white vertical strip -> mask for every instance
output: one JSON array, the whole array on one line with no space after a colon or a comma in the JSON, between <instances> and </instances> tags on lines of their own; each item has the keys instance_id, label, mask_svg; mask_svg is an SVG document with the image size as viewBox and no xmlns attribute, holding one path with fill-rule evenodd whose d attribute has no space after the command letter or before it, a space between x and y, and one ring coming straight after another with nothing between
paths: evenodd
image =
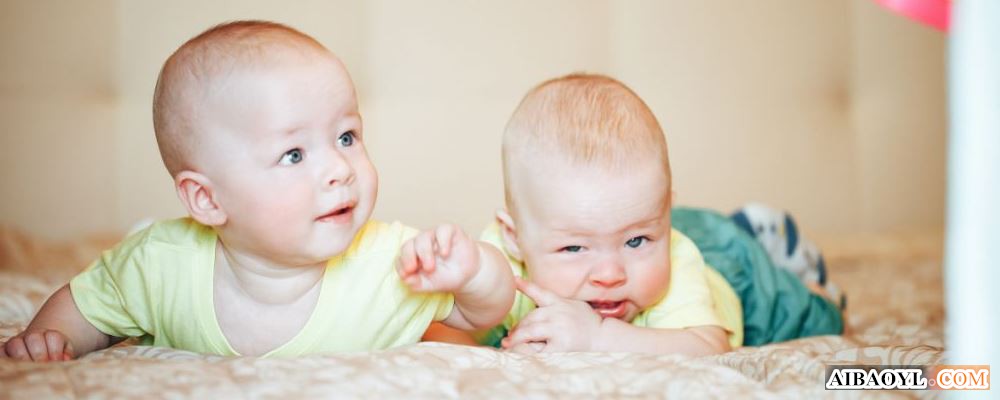
<instances>
[{"instance_id":1,"label":"white vertical strip","mask_svg":"<svg viewBox=\"0 0 1000 400\"><path fill-rule=\"evenodd\" d=\"M948 156L947 238L945 262L947 320L946 338L950 363L965 364L991 364L993 372L1000 369L1000 240L1000 0L959 0L953 2L953 19L950 46L950 128Z\"/></svg>"}]
</instances>

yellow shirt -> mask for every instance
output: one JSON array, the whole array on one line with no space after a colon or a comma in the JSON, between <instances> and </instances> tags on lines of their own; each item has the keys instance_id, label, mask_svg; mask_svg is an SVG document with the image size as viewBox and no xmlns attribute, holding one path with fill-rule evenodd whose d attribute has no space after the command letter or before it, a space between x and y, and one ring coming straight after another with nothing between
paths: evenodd
<instances>
[{"instance_id":1,"label":"yellow shirt","mask_svg":"<svg viewBox=\"0 0 1000 400\"><path fill-rule=\"evenodd\" d=\"M70 283L73 299L84 317L100 331L116 337L140 337L143 344L223 355L239 355L229 344L218 325L213 300L213 280L217 237L214 230L185 218L160 222L125 239L98 259ZM394 266L402 243L418 232L398 223L389 224L370 221L360 231L347 251L328 261L316 307L301 331L288 342L263 356L295 356L308 354L381 349L418 342L431 320L443 320L453 308L453 296L449 294L419 294L410 292L398 276Z\"/></svg>"},{"instance_id":2,"label":"yellow shirt","mask_svg":"<svg viewBox=\"0 0 1000 400\"><path fill-rule=\"evenodd\" d=\"M676 329L708 325L721 327L727 331L729 342L732 348L741 347L743 338L743 324L741 303L735 292L725 279L714 269L706 266L700 252L691 240L678 231L671 229L671 263L670 280L666 294L659 302L639 313L631 323L636 326L653 328ZM494 223L483 232L480 239L497 247L508 256L508 260L515 276L525 277L524 265L509 255L505 250L501 236L499 224ZM532 300L518 291L511 311L502 323L502 327L507 331L536 307ZM491 340L495 333L489 332L482 339Z\"/></svg>"}]
</instances>

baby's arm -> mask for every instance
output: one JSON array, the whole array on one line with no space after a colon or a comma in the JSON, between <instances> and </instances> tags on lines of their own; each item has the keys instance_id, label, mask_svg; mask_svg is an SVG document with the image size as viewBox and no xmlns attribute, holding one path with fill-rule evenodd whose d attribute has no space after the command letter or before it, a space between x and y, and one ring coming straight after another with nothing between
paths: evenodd
<instances>
[{"instance_id":1,"label":"baby's arm","mask_svg":"<svg viewBox=\"0 0 1000 400\"><path fill-rule=\"evenodd\" d=\"M442 225L432 231L424 232L403 244L400 255L399 272L405 283L416 291L450 292L454 294L455 304L451 314L443 321L446 325L463 330L471 330L491 328L502 320L512 305L514 296L513 277L505 257L492 245L472 240L459 227L452 225Z\"/></svg>"},{"instance_id":2,"label":"baby's arm","mask_svg":"<svg viewBox=\"0 0 1000 400\"><path fill-rule=\"evenodd\" d=\"M671 329L638 327L614 318L601 318L583 301L564 299L529 282L518 280L517 287L539 306L521 320L503 343L504 348L520 353L581 351L634 352L665 354L682 354L697 356L723 353L730 350L725 330L717 326L701 326L682 329Z\"/></svg>"},{"instance_id":3,"label":"baby's arm","mask_svg":"<svg viewBox=\"0 0 1000 400\"><path fill-rule=\"evenodd\" d=\"M488 329L502 321L510 309L514 298L514 289L513 276L505 258L494 246L481 242L474 242L479 252L479 271L461 288L454 292L455 298L455 309L443 322L449 326L465 330Z\"/></svg>"},{"instance_id":4,"label":"baby's arm","mask_svg":"<svg viewBox=\"0 0 1000 400\"><path fill-rule=\"evenodd\" d=\"M96 350L106 348L120 339L105 334L97 329L84 318L73 300L69 285L65 285L49 298L30 323L26 330L4 343L0 356L24 360L43 361L65 361Z\"/></svg>"},{"instance_id":5,"label":"baby's arm","mask_svg":"<svg viewBox=\"0 0 1000 400\"><path fill-rule=\"evenodd\" d=\"M702 326L679 329L649 328L635 326L617 319L609 318L603 320L600 332L594 342L594 351L619 352L634 352L664 354L682 354L692 356L699 356L719 354L727 352L731 350L725 330L718 326Z\"/></svg>"}]
</instances>

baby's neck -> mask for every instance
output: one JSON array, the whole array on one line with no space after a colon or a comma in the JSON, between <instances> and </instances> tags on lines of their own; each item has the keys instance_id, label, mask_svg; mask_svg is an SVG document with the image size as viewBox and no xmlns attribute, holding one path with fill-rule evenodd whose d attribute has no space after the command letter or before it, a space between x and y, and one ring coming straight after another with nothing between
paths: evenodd
<instances>
[{"instance_id":1,"label":"baby's neck","mask_svg":"<svg viewBox=\"0 0 1000 400\"><path fill-rule=\"evenodd\" d=\"M278 265L264 258L228 247L220 241L217 245L215 269L219 283L227 284L237 291L245 294L247 298L258 303L273 305L295 303L318 286L323 277L325 262L314 265L296 266L288 266Z\"/></svg>"}]
</instances>

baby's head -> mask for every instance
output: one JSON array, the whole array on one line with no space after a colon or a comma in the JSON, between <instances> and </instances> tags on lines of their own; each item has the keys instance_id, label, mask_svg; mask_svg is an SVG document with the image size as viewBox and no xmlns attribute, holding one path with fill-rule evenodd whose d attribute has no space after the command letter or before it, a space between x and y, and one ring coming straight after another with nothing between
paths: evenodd
<instances>
[{"instance_id":1,"label":"baby's head","mask_svg":"<svg viewBox=\"0 0 1000 400\"><path fill-rule=\"evenodd\" d=\"M503 160L507 211L498 213L505 245L510 253L524 262L530 281L563 297L586 301L601 315L630 321L642 310L656 303L665 295L669 281L671 176L665 139L657 120L643 101L622 83L606 76L574 74L545 82L531 90L522 101L509 121L503 139Z\"/></svg>"},{"instance_id":2,"label":"baby's head","mask_svg":"<svg viewBox=\"0 0 1000 400\"><path fill-rule=\"evenodd\" d=\"M186 42L164 63L156 87L153 106L154 126L161 156L190 215L199 222L215 228L224 244L277 263L295 265L317 263L346 250L370 215L377 194L377 175L362 143L363 131L353 83L342 63L316 40L287 26L263 21L241 21L216 26Z\"/></svg>"}]
</instances>

